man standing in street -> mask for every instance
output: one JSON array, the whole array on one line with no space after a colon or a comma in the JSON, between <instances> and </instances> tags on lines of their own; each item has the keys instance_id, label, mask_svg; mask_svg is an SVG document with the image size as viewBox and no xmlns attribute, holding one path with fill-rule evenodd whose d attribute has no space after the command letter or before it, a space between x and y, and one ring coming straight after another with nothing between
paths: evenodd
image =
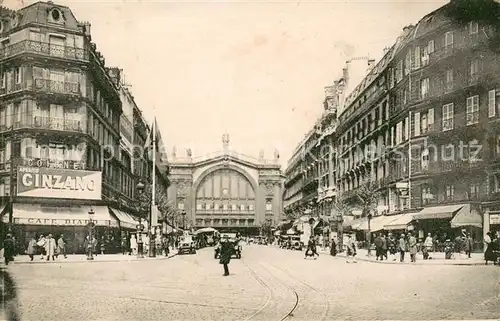
<instances>
[{"instance_id":1,"label":"man standing in street","mask_svg":"<svg viewBox=\"0 0 500 321\"><path fill-rule=\"evenodd\" d=\"M65 235L61 234L57 242L57 257L60 253L61 254L63 255L65 259L67 259L66 248L66 244L64 240L64 236Z\"/></svg>"},{"instance_id":2,"label":"man standing in street","mask_svg":"<svg viewBox=\"0 0 500 321\"><path fill-rule=\"evenodd\" d=\"M381 234L378 234L374 241L376 253L376 260L383 260L382 247L382 239Z\"/></svg>"},{"instance_id":3,"label":"man standing in street","mask_svg":"<svg viewBox=\"0 0 500 321\"><path fill-rule=\"evenodd\" d=\"M431 259L430 253L432 252L433 243L433 239L430 232L428 235L425 240L423 246L423 256L424 260Z\"/></svg>"},{"instance_id":4,"label":"man standing in street","mask_svg":"<svg viewBox=\"0 0 500 321\"><path fill-rule=\"evenodd\" d=\"M7 265L12 261L14 260L15 248L15 244L11 234L9 232L3 242L4 256L6 266Z\"/></svg>"},{"instance_id":5,"label":"man standing in street","mask_svg":"<svg viewBox=\"0 0 500 321\"><path fill-rule=\"evenodd\" d=\"M403 234L400 235L399 243L400 261L400 262L404 262L405 254L407 245L406 244L405 235Z\"/></svg>"},{"instance_id":6,"label":"man standing in street","mask_svg":"<svg viewBox=\"0 0 500 321\"><path fill-rule=\"evenodd\" d=\"M473 247L473 241L471 235L471 233L467 233L467 235L465 241L465 252L468 258L471 258L471 254Z\"/></svg>"},{"instance_id":7,"label":"man standing in street","mask_svg":"<svg viewBox=\"0 0 500 321\"><path fill-rule=\"evenodd\" d=\"M229 236L225 235L221 243L220 255L220 259L219 263L223 265L224 269L224 273L223 276L228 276L229 274L228 264L229 264L234 250L233 246L231 242L229 242Z\"/></svg>"}]
</instances>

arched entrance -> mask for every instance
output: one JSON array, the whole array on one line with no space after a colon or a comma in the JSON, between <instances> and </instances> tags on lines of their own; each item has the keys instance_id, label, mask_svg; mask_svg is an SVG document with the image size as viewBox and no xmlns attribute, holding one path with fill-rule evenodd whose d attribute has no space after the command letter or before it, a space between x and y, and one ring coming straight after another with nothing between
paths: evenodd
<instances>
[{"instance_id":1,"label":"arched entrance","mask_svg":"<svg viewBox=\"0 0 500 321\"><path fill-rule=\"evenodd\" d=\"M210 170L202 175L195 186L195 225L197 228L202 227L213 227L222 231L238 231L244 234L255 227L256 199L256 184L246 172L236 167L230 166L223 166Z\"/></svg>"}]
</instances>

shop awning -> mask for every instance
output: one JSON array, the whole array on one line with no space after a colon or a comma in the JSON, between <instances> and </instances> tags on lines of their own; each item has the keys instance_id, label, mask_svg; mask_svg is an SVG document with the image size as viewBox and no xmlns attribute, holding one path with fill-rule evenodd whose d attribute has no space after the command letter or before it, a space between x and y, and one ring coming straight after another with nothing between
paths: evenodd
<instances>
[{"instance_id":1,"label":"shop awning","mask_svg":"<svg viewBox=\"0 0 500 321\"><path fill-rule=\"evenodd\" d=\"M108 207L104 206L73 206L69 207L43 206L40 204L19 204L15 203L13 206L13 216L14 224L29 225L41 225L64 226L84 226L88 224L89 220L89 215L88 213L91 207L94 212L92 219L96 226L118 227L118 221L109 214ZM8 222L8 215L3 216L3 222Z\"/></svg>"},{"instance_id":2,"label":"shop awning","mask_svg":"<svg viewBox=\"0 0 500 321\"><path fill-rule=\"evenodd\" d=\"M410 222L411 222L416 214L417 213L407 213L403 214L394 215L393 218L395 219L384 225L384 230L405 230Z\"/></svg>"},{"instance_id":3,"label":"shop awning","mask_svg":"<svg viewBox=\"0 0 500 321\"><path fill-rule=\"evenodd\" d=\"M397 215L389 215L385 216L379 216L373 217L370 223L370 231L373 232L377 232L385 229L385 225L387 225L397 219Z\"/></svg>"},{"instance_id":4,"label":"shop awning","mask_svg":"<svg viewBox=\"0 0 500 321\"><path fill-rule=\"evenodd\" d=\"M120 210L114 208L110 208L110 209L114 215L118 218L119 222L121 228L132 229L137 229L137 225L139 224L138 220L135 220L133 216L127 213Z\"/></svg>"},{"instance_id":5,"label":"shop awning","mask_svg":"<svg viewBox=\"0 0 500 321\"><path fill-rule=\"evenodd\" d=\"M425 208L420 212L414 216L414 220L437 219L443 219L452 218L455 213L466 205L462 204L460 205L451 205L441 206L429 207Z\"/></svg>"},{"instance_id":6,"label":"shop awning","mask_svg":"<svg viewBox=\"0 0 500 321\"><path fill-rule=\"evenodd\" d=\"M475 210L471 210L470 204L466 204L466 205L462 207L450 222L452 228L455 228L471 226L475 227L482 228L482 217L479 212Z\"/></svg>"},{"instance_id":7,"label":"shop awning","mask_svg":"<svg viewBox=\"0 0 500 321\"><path fill-rule=\"evenodd\" d=\"M367 230L367 218L365 217L357 219L356 219L351 222L351 228L355 230ZM365 226L366 224L366 228Z\"/></svg>"}]
</instances>

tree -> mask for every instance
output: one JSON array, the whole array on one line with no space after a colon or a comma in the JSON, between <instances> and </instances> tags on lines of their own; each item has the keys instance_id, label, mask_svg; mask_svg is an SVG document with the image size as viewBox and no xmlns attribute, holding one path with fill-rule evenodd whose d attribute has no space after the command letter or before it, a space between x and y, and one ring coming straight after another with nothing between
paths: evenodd
<instances>
[{"instance_id":1,"label":"tree","mask_svg":"<svg viewBox=\"0 0 500 321\"><path fill-rule=\"evenodd\" d=\"M157 205L159 213L158 214L158 220L164 220L170 223L170 220L174 221L179 214L179 212L174 205L168 198L166 194L165 190L157 187L155 191L155 205ZM139 215L144 219L149 220L148 214L150 210L152 195L152 184L148 183L144 186L144 190L138 197L140 204L140 208Z\"/></svg>"},{"instance_id":2,"label":"tree","mask_svg":"<svg viewBox=\"0 0 500 321\"><path fill-rule=\"evenodd\" d=\"M378 186L373 182L368 182L358 187L354 192L354 196L344 200L345 204L343 205L352 208L359 208L362 212L362 216L365 217L372 213L376 212L380 193L378 190Z\"/></svg>"}]
</instances>

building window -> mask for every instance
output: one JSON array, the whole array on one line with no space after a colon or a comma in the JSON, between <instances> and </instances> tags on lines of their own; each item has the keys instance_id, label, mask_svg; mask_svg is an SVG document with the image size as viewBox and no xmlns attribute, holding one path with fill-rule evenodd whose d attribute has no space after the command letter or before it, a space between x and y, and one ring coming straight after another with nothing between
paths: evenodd
<instances>
[{"instance_id":1,"label":"building window","mask_svg":"<svg viewBox=\"0 0 500 321\"><path fill-rule=\"evenodd\" d=\"M454 84L454 72L452 68L451 68L447 70L446 71L446 75L445 90L446 92L450 92L453 90Z\"/></svg>"},{"instance_id":2,"label":"building window","mask_svg":"<svg viewBox=\"0 0 500 321\"><path fill-rule=\"evenodd\" d=\"M21 73L21 69L20 67L16 67L14 70L15 77L16 83L16 84L20 84L22 79L21 79L22 77Z\"/></svg>"},{"instance_id":3,"label":"building window","mask_svg":"<svg viewBox=\"0 0 500 321\"><path fill-rule=\"evenodd\" d=\"M426 79L422 79L421 84L421 98L424 99L428 97L429 95L429 78L424 78Z\"/></svg>"},{"instance_id":4,"label":"building window","mask_svg":"<svg viewBox=\"0 0 500 321\"><path fill-rule=\"evenodd\" d=\"M446 185L445 188L445 201L452 201L454 197L454 186L452 185Z\"/></svg>"},{"instance_id":5,"label":"building window","mask_svg":"<svg viewBox=\"0 0 500 321\"><path fill-rule=\"evenodd\" d=\"M470 186L470 191L468 197L469 195L469 200L478 199L479 197L480 185L476 183L472 183Z\"/></svg>"},{"instance_id":6,"label":"building window","mask_svg":"<svg viewBox=\"0 0 500 321\"><path fill-rule=\"evenodd\" d=\"M479 61L476 59L469 63L469 82L472 83L477 81L479 76Z\"/></svg>"},{"instance_id":7,"label":"building window","mask_svg":"<svg viewBox=\"0 0 500 321\"><path fill-rule=\"evenodd\" d=\"M490 90L488 93L488 114L490 118L493 117L495 117L496 113L496 90Z\"/></svg>"},{"instance_id":8,"label":"building window","mask_svg":"<svg viewBox=\"0 0 500 321\"><path fill-rule=\"evenodd\" d=\"M454 41L453 33L451 30L450 32L446 32L445 37L445 50L448 51L452 49L453 47L453 39Z\"/></svg>"},{"instance_id":9,"label":"building window","mask_svg":"<svg viewBox=\"0 0 500 321\"><path fill-rule=\"evenodd\" d=\"M241 212L245 211L245 205L241 204L240 206L240 210Z\"/></svg>"},{"instance_id":10,"label":"building window","mask_svg":"<svg viewBox=\"0 0 500 321\"><path fill-rule=\"evenodd\" d=\"M233 211L237 211L237 205L236 204L232 204L232 206L231 210Z\"/></svg>"},{"instance_id":11,"label":"building window","mask_svg":"<svg viewBox=\"0 0 500 321\"><path fill-rule=\"evenodd\" d=\"M415 49L415 67L416 69L420 68L421 64L421 58L420 47L417 46Z\"/></svg>"},{"instance_id":12,"label":"building window","mask_svg":"<svg viewBox=\"0 0 500 321\"><path fill-rule=\"evenodd\" d=\"M478 32L478 22L472 21L470 23L469 21L468 31L469 29L469 34L472 35L477 34Z\"/></svg>"},{"instance_id":13,"label":"building window","mask_svg":"<svg viewBox=\"0 0 500 321\"><path fill-rule=\"evenodd\" d=\"M428 118L427 113L425 113L421 115L420 126L421 126L420 130L421 134L423 134L427 133L428 129Z\"/></svg>"},{"instance_id":14,"label":"building window","mask_svg":"<svg viewBox=\"0 0 500 321\"><path fill-rule=\"evenodd\" d=\"M449 103L451 104L447 104L442 107L442 130L445 131L453 129L453 120L454 112L453 107L454 107L453 103Z\"/></svg>"},{"instance_id":15,"label":"building window","mask_svg":"<svg viewBox=\"0 0 500 321\"><path fill-rule=\"evenodd\" d=\"M430 200L432 199L431 188L426 184L427 185L422 185L421 192L421 194L422 204L425 205L429 204Z\"/></svg>"},{"instance_id":16,"label":"building window","mask_svg":"<svg viewBox=\"0 0 500 321\"><path fill-rule=\"evenodd\" d=\"M468 97L467 100L467 122L466 120L467 125L477 124L479 121L479 97L477 94L476 96Z\"/></svg>"},{"instance_id":17,"label":"building window","mask_svg":"<svg viewBox=\"0 0 500 321\"><path fill-rule=\"evenodd\" d=\"M403 76L403 62L402 60L398 62L396 70L396 82L398 83L402 80Z\"/></svg>"},{"instance_id":18,"label":"building window","mask_svg":"<svg viewBox=\"0 0 500 321\"><path fill-rule=\"evenodd\" d=\"M427 45L428 50L428 54L430 54L434 53L435 49L435 47L434 40L430 40L428 43L428 47Z\"/></svg>"}]
</instances>

